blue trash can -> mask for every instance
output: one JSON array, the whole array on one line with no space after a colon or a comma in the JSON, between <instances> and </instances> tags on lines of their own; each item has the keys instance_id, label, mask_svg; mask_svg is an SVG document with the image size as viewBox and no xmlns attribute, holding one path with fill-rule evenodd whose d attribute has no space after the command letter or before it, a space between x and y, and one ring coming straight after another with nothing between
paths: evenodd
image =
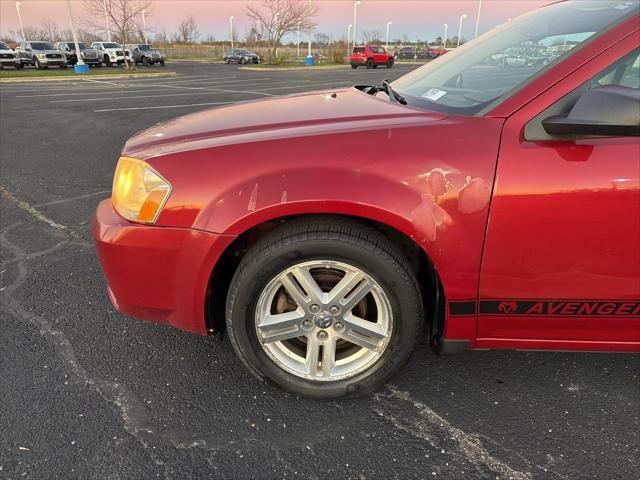
<instances>
[{"instance_id":1,"label":"blue trash can","mask_svg":"<svg viewBox=\"0 0 640 480\"><path fill-rule=\"evenodd\" d=\"M89 72L89 65L85 64L79 65L81 64L75 64L74 67L74 72L77 74L88 74Z\"/></svg>"},{"instance_id":2,"label":"blue trash can","mask_svg":"<svg viewBox=\"0 0 640 480\"><path fill-rule=\"evenodd\" d=\"M305 59L305 66L313 66L314 64L314 60L313 56L307 56Z\"/></svg>"}]
</instances>

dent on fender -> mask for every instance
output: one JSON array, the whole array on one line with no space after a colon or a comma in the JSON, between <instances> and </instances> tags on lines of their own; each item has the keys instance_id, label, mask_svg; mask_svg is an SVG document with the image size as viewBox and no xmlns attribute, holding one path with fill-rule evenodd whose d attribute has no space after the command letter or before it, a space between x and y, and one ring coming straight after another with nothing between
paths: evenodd
<instances>
[{"instance_id":1,"label":"dent on fender","mask_svg":"<svg viewBox=\"0 0 640 480\"><path fill-rule=\"evenodd\" d=\"M452 205L456 205L459 212L465 214L471 214L482 211L488 206L491 193L491 186L483 179L478 177L474 178L468 175L464 176L458 170L448 170L437 168L420 177L425 182L419 186L425 191L421 195L421 202L410 213L414 225L417 240L424 242L432 242L436 240L439 231L443 231L454 223L454 212L448 212L447 208L451 209ZM455 198L455 202L447 201Z\"/></svg>"}]
</instances>

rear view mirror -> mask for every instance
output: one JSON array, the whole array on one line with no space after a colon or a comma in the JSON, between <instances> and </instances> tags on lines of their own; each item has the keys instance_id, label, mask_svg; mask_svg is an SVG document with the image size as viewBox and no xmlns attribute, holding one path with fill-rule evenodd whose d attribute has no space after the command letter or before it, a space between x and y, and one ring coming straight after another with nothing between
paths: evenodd
<instances>
[{"instance_id":1,"label":"rear view mirror","mask_svg":"<svg viewBox=\"0 0 640 480\"><path fill-rule=\"evenodd\" d=\"M588 90L581 96L568 114L553 116L542 121L543 128L550 135L572 136L581 135L610 136L640 136L640 90L616 85L608 85Z\"/></svg>"}]
</instances>

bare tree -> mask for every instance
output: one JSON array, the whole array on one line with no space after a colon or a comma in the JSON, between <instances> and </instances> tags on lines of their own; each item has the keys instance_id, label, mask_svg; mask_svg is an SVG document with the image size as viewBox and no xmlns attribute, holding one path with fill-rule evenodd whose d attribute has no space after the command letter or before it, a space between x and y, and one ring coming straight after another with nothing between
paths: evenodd
<instances>
[{"instance_id":1,"label":"bare tree","mask_svg":"<svg viewBox=\"0 0 640 480\"><path fill-rule=\"evenodd\" d=\"M331 41L331 37L328 35L324 33L319 32L315 34L314 35L314 42L322 46L327 46Z\"/></svg>"},{"instance_id":2,"label":"bare tree","mask_svg":"<svg viewBox=\"0 0 640 480\"><path fill-rule=\"evenodd\" d=\"M200 33L194 18L191 16L181 22L178 27L177 37L181 43L191 44L196 42L200 36Z\"/></svg>"},{"instance_id":3,"label":"bare tree","mask_svg":"<svg viewBox=\"0 0 640 480\"><path fill-rule=\"evenodd\" d=\"M42 36L41 38L50 42L56 42L60 37L61 33L56 23L50 20L44 20L41 25Z\"/></svg>"},{"instance_id":4,"label":"bare tree","mask_svg":"<svg viewBox=\"0 0 640 480\"><path fill-rule=\"evenodd\" d=\"M275 56L275 51L281 40L284 35L297 31L298 27L302 30L311 30L314 26L313 18L317 15L318 9L314 2L306 0L263 0L262 8L258 8L251 6L247 6L247 15L257 23L257 24L267 36L269 55Z\"/></svg>"},{"instance_id":5,"label":"bare tree","mask_svg":"<svg viewBox=\"0 0 640 480\"><path fill-rule=\"evenodd\" d=\"M141 29L142 17L143 10L148 16L151 5L151 0L110 0L106 2L102 0L84 0L88 12L92 15L91 19L84 20L89 25L107 30L107 26L102 24L105 19L105 11L108 18L111 30L115 32L117 39L123 44L123 48L126 49L126 45L135 37ZM135 64L129 58L125 56L125 64L126 68L131 69L135 68Z\"/></svg>"},{"instance_id":6,"label":"bare tree","mask_svg":"<svg viewBox=\"0 0 640 480\"><path fill-rule=\"evenodd\" d=\"M364 30L361 35L365 44L371 44L382 43L383 33L378 30Z\"/></svg>"}]
</instances>

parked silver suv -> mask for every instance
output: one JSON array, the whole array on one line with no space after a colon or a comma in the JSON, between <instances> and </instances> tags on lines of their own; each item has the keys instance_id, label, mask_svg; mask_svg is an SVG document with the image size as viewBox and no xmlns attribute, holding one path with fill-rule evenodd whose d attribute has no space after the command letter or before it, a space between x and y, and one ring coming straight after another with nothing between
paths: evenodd
<instances>
[{"instance_id":1,"label":"parked silver suv","mask_svg":"<svg viewBox=\"0 0 640 480\"><path fill-rule=\"evenodd\" d=\"M160 63L161 67L165 65L166 57L163 53L156 49L151 44L133 44L131 46L132 58L136 64L151 65L155 63Z\"/></svg>"},{"instance_id":2,"label":"parked silver suv","mask_svg":"<svg viewBox=\"0 0 640 480\"><path fill-rule=\"evenodd\" d=\"M61 68L67 68L67 62L66 57L63 52L54 47L50 42L42 41L22 41L18 47L17 51L21 65L32 65L39 69L44 69L50 66L58 66Z\"/></svg>"}]
</instances>

